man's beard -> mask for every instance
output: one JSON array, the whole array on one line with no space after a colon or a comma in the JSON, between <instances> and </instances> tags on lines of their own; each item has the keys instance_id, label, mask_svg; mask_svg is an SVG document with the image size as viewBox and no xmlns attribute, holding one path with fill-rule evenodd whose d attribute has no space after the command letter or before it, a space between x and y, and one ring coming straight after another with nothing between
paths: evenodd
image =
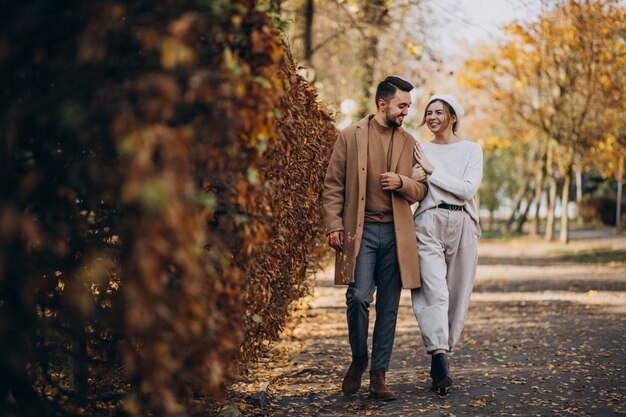
<instances>
[{"instance_id":1,"label":"man's beard","mask_svg":"<svg viewBox=\"0 0 626 417\"><path fill-rule=\"evenodd\" d=\"M386 115L386 121L388 126L392 128L399 128L401 125L401 123L396 122L395 118L390 118L388 110L385 115Z\"/></svg>"}]
</instances>

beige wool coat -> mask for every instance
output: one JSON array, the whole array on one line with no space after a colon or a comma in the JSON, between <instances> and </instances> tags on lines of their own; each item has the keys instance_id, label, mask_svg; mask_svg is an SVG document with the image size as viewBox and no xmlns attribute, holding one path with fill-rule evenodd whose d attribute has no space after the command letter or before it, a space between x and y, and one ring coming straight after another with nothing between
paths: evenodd
<instances>
[{"instance_id":1,"label":"beige wool coat","mask_svg":"<svg viewBox=\"0 0 626 417\"><path fill-rule=\"evenodd\" d=\"M344 230L344 251L336 251L335 270L335 285L347 285L353 283L357 256L360 248L365 216L365 196L366 190L369 122L373 115L368 116L341 131L335 144L324 182L323 203L325 224L327 233ZM414 138L402 128L396 128L391 161L391 171L397 173L402 180L402 187L392 192L392 204L397 253L403 288L410 289L421 287L417 242L410 205L425 198L427 186L410 178L414 163L413 152Z\"/></svg>"}]
</instances>

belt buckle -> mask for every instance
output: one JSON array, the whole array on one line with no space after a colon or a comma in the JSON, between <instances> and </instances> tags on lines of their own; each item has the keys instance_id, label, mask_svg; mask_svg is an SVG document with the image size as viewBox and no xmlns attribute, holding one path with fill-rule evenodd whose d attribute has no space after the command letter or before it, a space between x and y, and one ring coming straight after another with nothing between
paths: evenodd
<instances>
[{"instance_id":1,"label":"belt buckle","mask_svg":"<svg viewBox=\"0 0 626 417\"><path fill-rule=\"evenodd\" d=\"M460 211L462 210L462 206L456 205L451 205L450 208L450 210L455 211Z\"/></svg>"}]
</instances>

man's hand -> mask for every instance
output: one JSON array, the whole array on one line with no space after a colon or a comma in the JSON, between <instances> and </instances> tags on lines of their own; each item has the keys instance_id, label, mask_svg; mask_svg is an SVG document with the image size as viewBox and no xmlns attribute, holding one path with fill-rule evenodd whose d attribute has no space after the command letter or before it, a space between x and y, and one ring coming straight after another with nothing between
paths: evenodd
<instances>
[{"instance_id":1,"label":"man's hand","mask_svg":"<svg viewBox=\"0 0 626 417\"><path fill-rule=\"evenodd\" d=\"M387 191L391 191L399 189L402 185L402 181L398 174L391 172L386 172L381 175L381 185L383 190Z\"/></svg>"},{"instance_id":2,"label":"man's hand","mask_svg":"<svg viewBox=\"0 0 626 417\"><path fill-rule=\"evenodd\" d=\"M331 232L328 236L328 242L331 247L336 250L341 251L343 250L344 238L344 232L342 231L333 231L335 232Z\"/></svg>"}]
</instances>

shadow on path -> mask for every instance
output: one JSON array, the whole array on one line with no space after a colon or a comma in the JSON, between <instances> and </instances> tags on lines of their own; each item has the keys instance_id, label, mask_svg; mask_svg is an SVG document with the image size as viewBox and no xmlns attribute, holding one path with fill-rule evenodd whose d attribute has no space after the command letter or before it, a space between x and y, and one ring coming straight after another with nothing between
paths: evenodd
<instances>
[{"instance_id":1,"label":"shadow on path","mask_svg":"<svg viewBox=\"0 0 626 417\"><path fill-rule=\"evenodd\" d=\"M270 403L265 407L243 406L245 416L502 416L616 416L625 414L626 356L626 264L602 265L575 262L562 258L556 263L544 262L549 257L539 252L513 263L515 256L495 242L481 248L483 255L462 341L450 359L454 385L449 396L441 397L429 390L429 358L424 352L419 329L410 306L410 292L403 292L388 383L398 396L398 400L387 403L372 401L367 396L369 379L366 371L361 389L353 398L341 396L340 383L349 363L349 351L345 316L344 287L331 286L328 277L319 277L307 316L274 347L275 357L269 356L260 369L253 371L260 380L272 380L269 385ZM299 345L287 362L277 363L282 345ZM611 250L620 254L626 253L626 238L619 238Z\"/></svg>"}]
</instances>

